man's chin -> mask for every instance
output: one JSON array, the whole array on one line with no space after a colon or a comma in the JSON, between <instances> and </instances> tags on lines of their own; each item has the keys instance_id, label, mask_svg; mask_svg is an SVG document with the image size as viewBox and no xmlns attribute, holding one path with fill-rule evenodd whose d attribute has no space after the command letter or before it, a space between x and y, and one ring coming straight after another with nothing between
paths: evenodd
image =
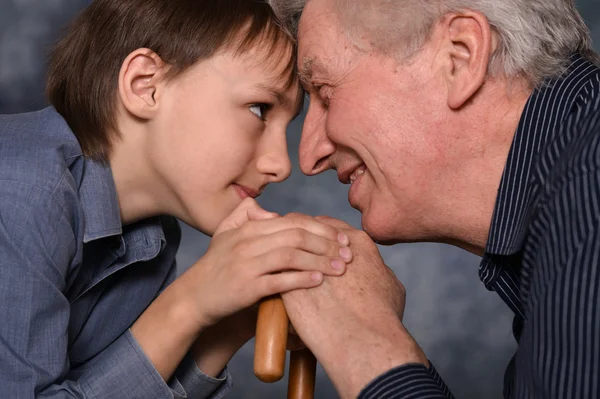
<instances>
[{"instance_id":1,"label":"man's chin","mask_svg":"<svg viewBox=\"0 0 600 399\"><path fill-rule=\"evenodd\" d=\"M378 244L387 246L396 244L402 242L394 235L394 229L386 225L390 222L384 218L382 220L378 220L371 217L370 218L368 214L362 213L361 223L362 229L369 235L372 240Z\"/></svg>"}]
</instances>

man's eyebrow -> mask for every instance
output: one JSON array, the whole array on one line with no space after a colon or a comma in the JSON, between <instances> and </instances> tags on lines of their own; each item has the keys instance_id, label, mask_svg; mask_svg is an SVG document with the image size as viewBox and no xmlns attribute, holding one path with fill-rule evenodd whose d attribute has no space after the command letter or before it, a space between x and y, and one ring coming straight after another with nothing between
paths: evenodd
<instances>
[{"instance_id":1,"label":"man's eyebrow","mask_svg":"<svg viewBox=\"0 0 600 399\"><path fill-rule=\"evenodd\" d=\"M301 66L298 73L299 79L301 83L304 87L310 86L312 78L313 70L314 58L303 58Z\"/></svg>"}]
</instances>

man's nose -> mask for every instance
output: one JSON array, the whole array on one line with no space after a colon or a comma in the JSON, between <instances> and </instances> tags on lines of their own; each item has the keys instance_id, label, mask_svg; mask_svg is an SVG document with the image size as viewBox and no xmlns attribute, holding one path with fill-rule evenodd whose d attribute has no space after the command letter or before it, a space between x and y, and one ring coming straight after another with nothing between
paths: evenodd
<instances>
[{"instance_id":1,"label":"man's nose","mask_svg":"<svg viewBox=\"0 0 600 399\"><path fill-rule=\"evenodd\" d=\"M259 172L269 176L269 182L279 182L283 181L289 177L291 173L292 167L287 148L287 143L284 129L284 134L279 135L277 139L272 138L268 143L267 147L263 154L258 159L257 164L257 168Z\"/></svg>"},{"instance_id":2,"label":"man's nose","mask_svg":"<svg viewBox=\"0 0 600 399\"><path fill-rule=\"evenodd\" d=\"M329 138L326 131L325 116L324 114L317 115L313 107L310 106L304 122L300 144L299 153L299 161L302 172L307 175L315 175L332 168L331 155L336 151L336 146Z\"/></svg>"}]
</instances>

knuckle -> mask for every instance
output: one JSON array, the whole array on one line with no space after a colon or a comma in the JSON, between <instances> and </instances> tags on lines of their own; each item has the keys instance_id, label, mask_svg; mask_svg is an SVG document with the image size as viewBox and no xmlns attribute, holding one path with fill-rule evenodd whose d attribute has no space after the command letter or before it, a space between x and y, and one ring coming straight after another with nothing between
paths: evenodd
<instances>
[{"instance_id":1,"label":"knuckle","mask_svg":"<svg viewBox=\"0 0 600 399\"><path fill-rule=\"evenodd\" d=\"M300 217L298 217L293 219L294 223L295 226L306 230L310 228L311 226L311 222L313 222L312 218Z\"/></svg>"},{"instance_id":2,"label":"knuckle","mask_svg":"<svg viewBox=\"0 0 600 399\"><path fill-rule=\"evenodd\" d=\"M293 249L285 249L282 254L283 261L285 265L290 266L295 266L297 262L297 252Z\"/></svg>"},{"instance_id":3,"label":"knuckle","mask_svg":"<svg viewBox=\"0 0 600 399\"><path fill-rule=\"evenodd\" d=\"M309 216L303 214L298 212L293 212L286 214L285 217L292 218L308 218Z\"/></svg>"},{"instance_id":4,"label":"knuckle","mask_svg":"<svg viewBox=\"0 0 600 399\"><path fill-rule=\"evenodd\" d=\"M333 218L329 216L318 216L314 219L320 223L324 224L331 228L334 228L339 227L340 223L338 220Z\"/></svg>"},{"instance_id":5,"label":"knuckle","mask_svg":"<svg viewBox=\"0 0 600 399\"><path fill-rule=\"evenodd\" d=\"M233 252L239 254L243 254L247 253L250 249L251 245L250 244L247 240L240 240L242 241L237 241L233 246L232 248Z\"/></svg>"},{"instance_id":6,"label":"knuckle","mask_svg":"<svg viewBox=\"0 0 600 399\"><path fill-rule=\"evenodd\" d=\"M317 251L312 253L314 253L317 255L322 255L336 257L340 256L339 252L341 248L340 244L339 244L330 240L320 239L316 241L318 242L318 247L312 248Z\"/></svg>"},{"instance_id":7,"label":"knuckle","mask_svg":"<svg viewBox=\"0 0 600 399\"><path fill-rule=\"evenodd\" d=\"M314 218L316 219L316 220L327 225L332 227L341 229L342 228L347 228L352 227L345 222L339 219L334 218L330 216L325 215L321 215Z\"/></svg>"},{"instance_id":8,"label":"knuckle","mask_svg":"<svg viewBox=\"0 0 600 399\"><path fill-rule=\"evenodd\" d=\"M295 258L295 251L290 248L282 248L273 253L271 257L271 261L273 265L278 266L289 266L294 262Z\"/></svg>"},{"instance_id":9,"label":"knuckle","mask_svg":"<svg viewBox=\"0 0 600 399\"><path fill-rule=\"evenodd\" d=\"M271 295L279 292L280 290L279 276L270 276L270 278L263 279L262 286L262 290L263 296Z\"/></svg>"},{"instance_id":10,"label":"knuckle","mask_svg":"<svg viewBox=\"0 0 600 399\"><path fill-rule=\"evenodd\" d=\"M308 234L305 230L297 228L290 231L290 243L295 247L301 247L305 246L308 240Z\"/></svg>"},{"instance_id":11,"label":"knuckle","mask_svg":"<svg viewBox=\"0 0 600 399\"><path fill-rule=\"evenodd\" d=\"M247 237L249 234L254 225L254 222L250 221L249 221L245 223L237 229L238 234L242 237Z\"/></svg>"},{"instance_id":12,"label":"knuckle","mask_svg":"<svg viewBox=\"0 0 600 399\"><path fill-rule=\"evenodd\" d=\"M330 242L329 247L327 254L333 257L339 258L340 256L340 251L342 247L340 244L335 243L331 243Z\"/></svg>"},{"instance_id":13,"label":"knuckle","mask_svg":"<svg viewBox=\"0 0 600 399\"><path fill-rule=\"evenodd\" d=\"M372 242L372 241L368 234L364 231L359 230L355 230L354 233L359 241L364 242Z\"/></svg>"},{"instance_id":14,"label":"knuckle","mask_svg":"<svg viewBox=\"0 0 600 399\"><path fill-rule=\"evenodd\" d=\"M404 285L398 280L397 285L397 287L400 297L404 299L406 296L406 289Z\"/></svg>"},{"instance_id":15,"label":"knuckle","mask_svg":"<svg viewBox=\"0 0 600 399\"><path fill-rule=\"evenodd\" d=\"M354 230L353 233L357 235L359 238L364 239L368 239L369 237L367 233L363 230Z\"/></svg>"}]
</instances>

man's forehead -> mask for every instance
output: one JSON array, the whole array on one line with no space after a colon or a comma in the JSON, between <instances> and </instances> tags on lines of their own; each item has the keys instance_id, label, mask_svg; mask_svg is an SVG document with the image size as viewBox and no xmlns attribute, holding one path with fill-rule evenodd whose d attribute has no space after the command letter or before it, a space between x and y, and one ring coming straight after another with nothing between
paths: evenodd
<instances>
[{"instance_id":1,"label":"man's forehead","mask_svg":"<svg viewBox=\"0 0 600 399\"><path fill-rule=\"evenodd\" d=\"M300 73L319 72L325 72L326 68L330 61L338 57L341 49L347 44L341 25L335 11L333 11L330 0L310 0L301 16L298 32L298 69Z\"/></svg>"},{"instance_id":2,"label":"man's forehead","mask_svg":"<svg viewBox=\"0 0 600 399\"><path fill-rule=\"evenodd\" d=\"M297 33L299 46L303 45L303 41L318 39L327 36L331 36L338 31L340 27L338 14L329 0L310 0L306 5L300 16Z\"/></svg>"}]
</instances>

